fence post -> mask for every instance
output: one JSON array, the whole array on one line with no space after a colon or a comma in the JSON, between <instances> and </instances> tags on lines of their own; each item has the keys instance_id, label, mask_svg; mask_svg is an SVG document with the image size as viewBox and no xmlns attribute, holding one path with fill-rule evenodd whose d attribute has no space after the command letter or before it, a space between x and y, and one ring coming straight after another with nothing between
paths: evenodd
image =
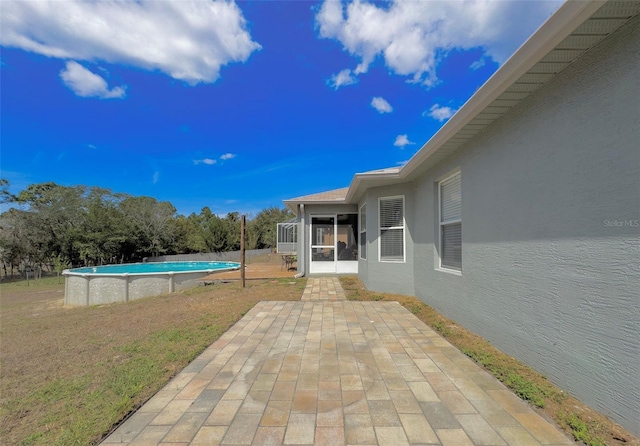
<instances>
[{"instance_id":1,"label":"fence post","mask_svg":"<svg viewBox=\"0 0 640 446\"><path fill-rule=\"evenodd\" d=\"M241 235L240 240L241 262L241 274L242 288L245 288L245 236L246 216L242 214L241 221Z\"/></svg>"}]
</instances>

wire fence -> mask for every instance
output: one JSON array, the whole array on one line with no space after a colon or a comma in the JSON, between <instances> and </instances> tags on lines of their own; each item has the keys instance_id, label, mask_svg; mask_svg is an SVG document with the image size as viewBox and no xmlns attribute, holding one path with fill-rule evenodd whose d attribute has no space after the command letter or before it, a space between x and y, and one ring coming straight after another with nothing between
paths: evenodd
<instances>
[{"instance_id":1,"label":"wire fence","mask_svg":"<svg viewBox=\"0 0 640 446\"><path fill-rule=\"evenodd\" d=\"M169 255L147 258L147 262L179 261L240 261L240 250L236 251L213 253L201 253L187 254ZM271 248L247 250L245 252L245 257L247 261L252 258L266 255L272 252Z\"/></svg>"}]
</instances>

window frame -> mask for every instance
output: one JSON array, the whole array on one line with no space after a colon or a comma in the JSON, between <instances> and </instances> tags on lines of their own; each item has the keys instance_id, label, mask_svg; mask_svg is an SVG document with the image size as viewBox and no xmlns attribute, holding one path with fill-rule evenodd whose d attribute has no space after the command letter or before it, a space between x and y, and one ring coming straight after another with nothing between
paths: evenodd
<instances>
[{"instance_id":1,"label":"window frame","mask_svg":"<svg viewBox=\"0 0 640 446\"><path fill-rule=\"evenodd\" d=\"M404 195L396 195L392 196L378 197L378 261L382 263L406 263L406 220L405 216L406 208L406 201ZM382 230L397 230L402 229L402 243L403 259L395 259L383 258L382 253ZM401 199L402 203L402 226L381 227L381 201L397 200L395 199Z\"/></svg>"},{"instance_id":2,"label":"window frame","mask_svg":"<svg viewBox=\"0 0 640 446\"><path fill-rule=\"evenodd\" d=\"M366 234L367 236L366 215L366 202L359 208L359 227L360 225L359 232L360 237L359 240L360 244L359 253L359 258L363 260L367 260L367 239ZM362 217L364 213L364 218ZM365 223L363 226L363 221Z\"/></svg>"},{"instance_id":3,"label":"window frame","mask_svg":"<svg viewBox=\"0 0 640 446\"><path fill-rule=\"evenodd\" d=\"M439 258L438 269L455 274L461 275L462 271L462 189L461 170L459 169L445 176L437 182L438 186L438 260ZM460 189L460 214L459 218L443 221L442 196L442 187L456 177L459 177ZM444 246L444 237L443 228L447 226L452 226L455 225L460 225L460 267L443 264Z\"/></svg>"}]
</instances>

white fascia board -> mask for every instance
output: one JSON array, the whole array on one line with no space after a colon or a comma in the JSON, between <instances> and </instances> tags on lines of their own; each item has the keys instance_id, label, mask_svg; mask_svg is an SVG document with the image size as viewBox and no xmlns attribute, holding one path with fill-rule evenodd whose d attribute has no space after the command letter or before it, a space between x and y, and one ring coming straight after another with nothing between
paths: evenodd
<instances>
[{"instance_id":1,"label":"white fascia board","mask_svg":"<svg viewBox=\"0 0 640 446\"><path fill-rule=\"evenodd\" d=\"M605 4L606 0L589 1L577 0L569 0L558 9L485 83L464 105L401 169L400 175L403 179L409 175L445 143L456 134L541 59L574 31L579 26Z\"/></svg>"},{"instance_id":2,"label":"white fascia board","mask_svg":"<svg viewBox=\"0 0 640 446\"><path fill-rule=\"evenodd\" d=\"M297 205L301 204L308 205L325 205L340 204L344 204L348 202L344 199L341 198L337 199L328 200L308 201L282 201L285 205L297 215Z\"/></svg>"},{"instance_id":3,"label":"white fascia board","mask_svg":"<svg viewBox=\"0 0 640 446\"><path fill-rule=\"evenodd\" d=\"M387 180L391 182L401 179L399 170L394 172L368 172L355 174L350 185L345 198L345 203L351 203L354 197L362 184L369 181L373 181L383 183Z\"/></svg>"},{"instance_id":4,"label":"white fascia board","mask_svg":"<svg viewBox=\"0 0 640 446\"><path fill-rule=\"evenodd\" d=\"M395 172L369 172L355 174L344 199L336 200L329 203L351 203L361 187L366 187L367 182L376 182L376 185L392 184L406 178L445 144L515 82L599 9L606 4L608 0L568 0L517 50L447 122L405 165ZM286 206L292 207L285 201Z\"/></svg>"}]
</instances>

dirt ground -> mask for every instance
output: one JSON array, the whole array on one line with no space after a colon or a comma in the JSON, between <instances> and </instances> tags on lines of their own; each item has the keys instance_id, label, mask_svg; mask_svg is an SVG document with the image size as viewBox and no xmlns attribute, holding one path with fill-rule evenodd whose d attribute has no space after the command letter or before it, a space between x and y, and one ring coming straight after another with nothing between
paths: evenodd
<instances>
[{"instance_id":1,"label":"dirt ground","mask_svg":"<svg viewBox=\"0 0 640 446\"><path fill-rule=\"evenodd\" d=\"M285 265L282 254L268 254L268 255L257 257L246 263L245 278L247 280L282 278L293 278L297 273L296 264L290 265ZM216 283L222 281L237 280L241 280L241 271L238 270L213 273L201 279L203 283Z\"/></svg>"}]
</instances>

